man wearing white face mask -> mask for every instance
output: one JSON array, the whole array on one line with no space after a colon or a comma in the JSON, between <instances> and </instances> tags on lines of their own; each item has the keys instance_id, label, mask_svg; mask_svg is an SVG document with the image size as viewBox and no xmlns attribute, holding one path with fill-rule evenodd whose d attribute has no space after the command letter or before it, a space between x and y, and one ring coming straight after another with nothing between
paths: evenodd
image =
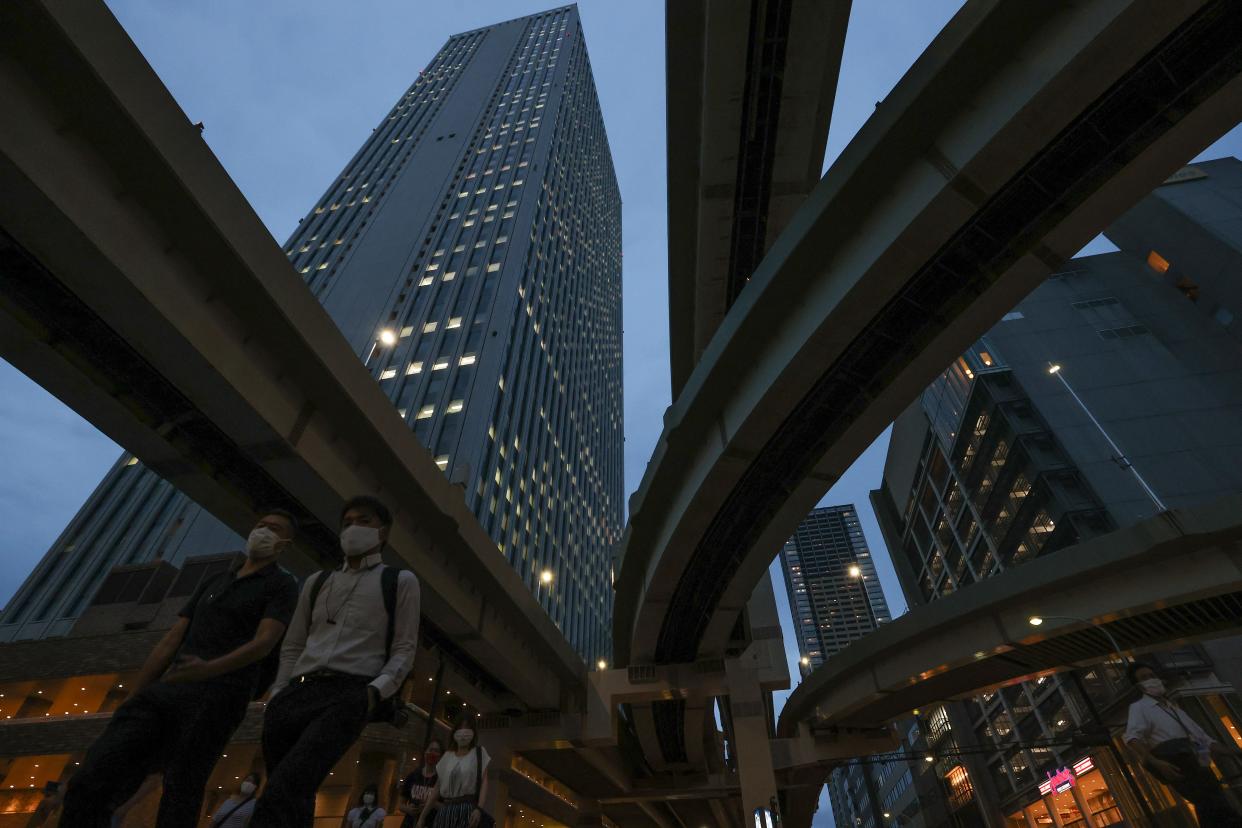
<instances>
[{"instance_id":1,"label":"man wearing white face mask","mask_svg":"<svg viewBox=\"0 0 1242 828\"><path fill-rule=\"evenodd\" d=\"M366 726L389 708L411 668L417 645L420 596L419 581L412 572L384 566L380 556L392 525L391 513L379 500L368 496L351 497L342 512L340 542L345 559L339 568L314 575L306 580L282 648L280 667L264 719L262 744L269 782L256 807L253 828L312 825L316 790Z\"/></svg>"},{"instance_id":2,"label":"man wearing white face mask","mask_svg":"<svg viewBox=\"0 0 1242 828\"><path fill-rule=\"evenodd\" d=\"M1227 799L1217 778L1209 767L1213 756L1239 758L1240 751L1227 749L1209 736L1189 714L1179 708L1167 698L1165 685L1150 666L1135 662L1128 670L1129 679L1142 689L1143 695L1130 706L1124 740L1138 755L1142 764L1152 774L1170 786L1195 807L1200 826L1215 828L1240 828L1242 819Z\"/></svg>"},{"instance_id":3,"label":"man wearing white face mask","mask_svg":"<svg viewBox=\"0 0 1242 828\"><path fill-rule=\"evenodd\" d=\"M297 603L295 578L276 564L277 554L291 543L297 528L293 515L279 509L265 511L248 537L246 555L226 571L203 579L181 612L179 619L152 651L133 685L129 699L113 713L106 728L69 781L62 825L105 828L116 809L131 799L149 774L162 773L163 790L156 825L162 828L197 824L207 779L230 738L244 716L250 700L266 691L265 660L278 644Z\"/></svg>"}]
</instances>

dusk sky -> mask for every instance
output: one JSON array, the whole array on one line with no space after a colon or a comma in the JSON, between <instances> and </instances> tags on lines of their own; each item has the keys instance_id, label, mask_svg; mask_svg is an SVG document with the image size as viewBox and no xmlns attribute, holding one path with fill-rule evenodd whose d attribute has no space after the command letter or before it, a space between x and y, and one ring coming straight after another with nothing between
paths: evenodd
<instances>
[{"instance_id":1,"label":"dusk sky","mask_svg":"<svg viewBox=\"0 0 1242 828\"><path fill-rule=\"evenodd\" d=\"M324 0L217 0L211 3L174 3L163 0L109 0L111 8L192 121L206 123L203 136L278 242L282 242L450 34L550 8L549 0L473 0L454 4L407 0L362 0L348 5ZM626 490L637 487L670 401L668 362L663 0L584 0L579 5L624 203L624 253ZM0 481L0 548L9 564L0 575L0 605L4 604L121 452L118 447L6 363L0 361L0 463L7 472ZM961 3L956 0L892 0L854 3L825 162L826 169ZM879 484L888 435L873 445L824 499L824 504L853 503L858 507L894 616L905 610L866 497ZM1240 154L1237 129L1205 155ZM773 569L787 631L789 622L780 574ZM815 824L828 824L823 808Z\"/></svg>"}]
</instances>

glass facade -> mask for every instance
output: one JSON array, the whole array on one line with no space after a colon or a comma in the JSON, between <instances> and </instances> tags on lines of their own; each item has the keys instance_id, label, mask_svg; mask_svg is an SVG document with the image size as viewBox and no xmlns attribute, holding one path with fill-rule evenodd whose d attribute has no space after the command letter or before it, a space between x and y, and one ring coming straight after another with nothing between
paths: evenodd
<instances>
[{"instance_id":1,"label":"glass facade","mask_svg":"<svg viewBox=\"0 0 1242 828\"><path fill-rule=\"evenodd\" d=\"M817 508L810 513L783 547L780 555L804 673L812 671L849 643L891 619L854 505Z\"/></svg>"},{"instance_id":2,"label":"glass facade","mask_svg":"<svg viewBox=\"0 0 1242 828\"><path fill-rule=\"evenodd\" d=\"M621 281L621 209L619 192L579 17L572 6L453 36L391 109L284 245L286 255L440 468L463 489L473 512L567 638L589 663L609 654L612 549L623 527ZM161 558L168 560L240 547L242 540L133 458L121 458L0 616L0 640L64 634L113 566Z\"/></svg>"}]
</instances>

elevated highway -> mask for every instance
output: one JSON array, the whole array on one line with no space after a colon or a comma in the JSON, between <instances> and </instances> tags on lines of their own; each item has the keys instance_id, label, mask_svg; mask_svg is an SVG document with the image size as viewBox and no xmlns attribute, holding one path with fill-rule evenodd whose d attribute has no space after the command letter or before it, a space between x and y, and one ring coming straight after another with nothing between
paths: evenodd
<instances>
[{"instance_id":1,"label":"elevated highway","mask_svg":"<svg viewBox=\"0 0 1242 828\"><path fill-rule=\"evenodd\" d=\"M614 631L616 661L630 665L687 663L723 655L740 612L773 556L809 509L894 417L955 356L1122 211L1242 118L1242 5L1223 2L1088 2L1053 6L983 1L967 3L895 88L802 206L755 271L665 418L665 428L631 506L618 573ZM656 709L662 760L675 764L689 755L678 712Z\"/></svg>"},{"instance_id":2,"label":"elevated highway","mask_svg":"<svg viewBox=\"0 0 1242 828\"><path fill-rule=\"evenodd\" d=\"M301 549L303 570L336 558L336 519L342 499L357 492L374 492L396 507L391 549L422 578L425 625L437 650L451 661L448 687L482 710L580 707L585 667L465 506L461 490L449 483L377 386L179 107L102 2L18 2L0 10L0 96L7 110L0 127L0 354L242 535L264 504L293 504L308 524Z\"/></svg>"},{"instance_id":3,"label":"elevated highway","mask_svg":"<svg viewBox=\"0 0 1242 828\"><path fill-rule=\"evenodd\" d=\"M1231 496L1203 506L1166 512L1130 527L1061 550L965 588L944 599L917 608L843 649L832 660L805 678L787 701L779 722L779 735L792 738L803 725L824 733L881 727L923 706L972 695L1006 684L1113 658L1113 640L1127 653L1141 653L1237 632L1242 622L1242 496ZM1028 622L1033 615L1050 618L1037 628ZM1083 622L1053 621L1057 617L1082 618Z\"/></svg>"},{"instance_id":4,"label":"elevated highway","mask_svg":"<svg viewBox=\"0 0 1242 828\"><path fill-rule=\"evenodd\" d=\"M765 253L820 178L851 5L851 0L673 0L665 5L670 346L672 390L675 399L727 312Z\"/></svg>"}]
</instances>

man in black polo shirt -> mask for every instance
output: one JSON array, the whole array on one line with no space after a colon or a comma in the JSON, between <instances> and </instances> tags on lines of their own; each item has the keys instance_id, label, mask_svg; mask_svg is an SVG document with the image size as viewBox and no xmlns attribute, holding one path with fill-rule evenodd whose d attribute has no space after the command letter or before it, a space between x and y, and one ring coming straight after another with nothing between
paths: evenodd
<instances>
[{"instance_id":1,"label":"man in black polo shirt","mask_svg":"<svg viewBox=\"0 0 1242 828\"><path fill-rule=\"evenodd\" d=\"M69 782L61 824L78 828L107 828L114 810L129 799L151 772L163 773L163 791L157 821L158 828L180 828L197 825L206 783L219 756L258 692L263 660L279 644L299 596L294 578L275 563L278 553L289 545L297 529L293 516L282 510L266 510L248 537L246 556L226 572L203 580L182 611L176 623L155 647L141 671L129 698L113 715L107 727Z\"/></svg>"}]
</instances>

